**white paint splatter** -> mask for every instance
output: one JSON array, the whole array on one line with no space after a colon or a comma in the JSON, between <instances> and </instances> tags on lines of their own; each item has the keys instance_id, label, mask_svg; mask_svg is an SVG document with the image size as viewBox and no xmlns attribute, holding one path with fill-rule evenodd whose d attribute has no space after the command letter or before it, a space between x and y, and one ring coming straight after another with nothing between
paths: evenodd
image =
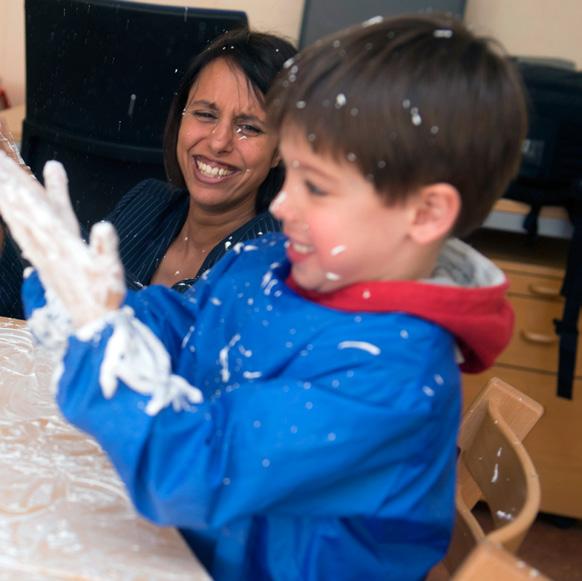
<instances>
[{"instance_id":1,"label":"white paint splatter","mask_svg":"<svg viewBox=\"0 0 582 581\"><path fill-rule=\"evenodd\" d=\"M85 334L91 335L89 327L99 333L103 325L111 324L113 332L107 344L99 378L104 398L111 398L116 392L119 380L123 381L127 387L139 393L152 396L145 408L145 412L150 415L155 415L162 409L171 404L176 411L187 408L189 404L196 404L203 400L202 393L183 378L172 374L170 357L164 346L148 327L135 318L132 309L125 307L119 311L115 311L94 325L85 325Z\"/></svg>"},{"instance_id":2,"label":"white paint splatter","mask_svg":"<svg viewBox=\"0 0 582 581\"><path fill-rule=\"evenodd\" d=\"M379 15L372 17L363 22L361 26L366 27L383 22L384 18L380 15Z\"/></svg>"},{"instance_id":3,"label":"white paint splatter","mask_svg":"<svg viewBox=\"0 0 582 581\"><path fill-rule=\"evenodd\" d=\"M496 483L498 479L499 475L499 466L496 462L494 469L493 475L492 476L491 483Z\"/></svg>"},{"instance_id":4,"label":"white paint splatter","mask_svg":"<svg viewBox=\"0 0 582 581\"><path fill-rule=\"evenodd\" d=\"M381 353L381 349L377 346L368 342L362 341L343 341L338 344L338 348L340 350L353 348L354 349L359 349L367 352L375 356L379 355Z\"/></svg>"},{"instance_id":5,"label":"white paint splatter","mask_svg":"<svg viewBox=\"0 0 582 581\"><path fill-rule=\"evenodd\" d=\"M341 108L346 105L347 101L345 94L341 93L340 93L336 95L335 104L336 108Z\"/></svg>"},{"instance_id":6,"label":"white paint splatter","mask_svg":"<svg viewBox=\"0 0 582 581\"><path fill-rule=\"evenodd\" d=\"M262 377L262 372L258 371L244 371L243 373L243 377L250 380L257 379L261 377Z\"/></svg>"},{"instance_id":7,"label":"white paint splatter","mask_svg":"<svg viewBox=\"0 0 582 581\"><path fill-rule=\"evenodd\" d=\"M186 346L190 339L195 329L195 325L191 325L187 333L184 337L182 341L181 346L182 350Z\"/></svg>"},{"instance_id":8,"label":"white paint splatter","mask_svg":"<svg viewBox=\"0 0 582 581\"><path fill-rule=\"evenodd\" d=\"M453 31L449 29L436 29L432 35L436 38L451 38L453 35Z\"/></svg>"},{"instance_id":9,"label":"white paint splatter","mask_svg":"<svg viewBox=\"0 0 582 581\"><path fill-rule=\"evenodd\" d=\"M269 209L272 213L278 209L285 201L287 197L287 192L283 190L281 190L271 203Z\"/></svg>"},{"instance_id":10,"label":"white paint splatter","mask_svg":"<svg viewBox=\"0 0 582 581\"><path fill-rule=\"evenodd\" d=\"M331 249L330 253L332 256L336 256L344 252L346 252L345 251L347 247L344 245L338 245Z\"/></svg>"},{"instance_id":11,"label":"white paint splatter","mask_svg":"<svg viewBox=\"0 0 582 581\"><path fill-rule=\"evenodd\" d=\"M505 520L509 521L513 520L513 515L509 513L505 512L501 510L497 510L496 513L497 517L503 520Z\"/></svg>"},{"instance_id":12,"label":"white paint splatter","mask_svg":"<svg viewBox=\"0 0 582 581\"><path fill-rule=\"evenodd\" d=\"M327 280L333 281L337 281L341 279L342 278L339 274L331 272L326 272L325 275Z\"/></svg>"},{"instance_id":13,"label":"white paint splatter","mask_svg":"<svg viewBox=\"0 0 582 581\"><path fill-rule=\"evenodd\" d=\"M235 334L231 339L227 345L220 350L219 355L219 361L221 368L220 372L222 381L226 383L230 380L230 372L228 364L228 357L230 349L232 349L241 338L240 334Z\"/></svg>"}]
</instances>

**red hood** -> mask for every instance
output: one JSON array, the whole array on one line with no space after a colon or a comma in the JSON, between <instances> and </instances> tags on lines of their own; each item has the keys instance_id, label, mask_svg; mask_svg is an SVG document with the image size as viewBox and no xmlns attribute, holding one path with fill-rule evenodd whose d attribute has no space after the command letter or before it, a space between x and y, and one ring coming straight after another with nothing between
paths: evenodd
<instances>
[{"instance_id":1,"label":"red hood","mask_svg":"<svg viewBox=\"0 0 582 581\"><path fill-rule=\"evenodd\" d=\"M509 284L499 269L475 251L469 248L468 254L471 260L475 260L475 255L480 256L480 269L485 263L488 277L497 283L484 286L457 286L450 284L436 284L429 281L375 281L355 284L330 293L322 293L301 289L290 275L287 283L296 293L323 306L339 310L354 312L405 312L435 323L450 331L456 338L464 359L461 368L463 372L478 373L490 367L509 342L513 331L514 315L506 295ZM467 252L463 243L455 241L455 251L462 249Z\"/></svg>"}]
</instances>

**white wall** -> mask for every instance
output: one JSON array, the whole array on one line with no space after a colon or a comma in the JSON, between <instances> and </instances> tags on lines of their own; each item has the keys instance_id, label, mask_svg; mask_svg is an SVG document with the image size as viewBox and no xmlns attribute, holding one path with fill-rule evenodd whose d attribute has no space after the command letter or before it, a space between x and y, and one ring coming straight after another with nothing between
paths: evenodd
<instances>
[{"instance_id":1,"label":"white wall","mask_svg":"<svg viewBox=\"0 0 582 581\"><path fill-rule=\"evenodd\" d=\"M478 32L491 35L499 40L510 54L524 56L538 56L559 57L574 61L579 69L582 68L582 0L468 0L465 21Z\"/></svg>"}]
</instances>

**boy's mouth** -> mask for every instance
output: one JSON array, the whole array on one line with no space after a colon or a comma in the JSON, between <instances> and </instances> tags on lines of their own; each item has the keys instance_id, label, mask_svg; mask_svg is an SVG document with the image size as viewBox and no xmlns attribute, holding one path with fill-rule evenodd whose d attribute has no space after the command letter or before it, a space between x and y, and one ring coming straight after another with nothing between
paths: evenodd
<instances>
[{"instance_id":1,"label":"boy's mouth","mask_svg":"<svg viewBox=\"0 0 582 581\"><path fill-rule=\"evenodd\" d=\"M292 263L296 263L300 262L304 260L314 251L314 247L311 245L295 242L290 240L287 249L287 255L289 259Z\"/></svg>"},{"instance_id":2,"label":"boy's mouth","mask_svg":"<svg viewBox=\"0 0 582 581\"><path fill-rule=\"evenodd\" d=\"M204 178L219 181L229 177L240 171L238 169L228 165L219 163L200 156L195 156L194 161L198 174Z\"/></svg>"}]
</instances>

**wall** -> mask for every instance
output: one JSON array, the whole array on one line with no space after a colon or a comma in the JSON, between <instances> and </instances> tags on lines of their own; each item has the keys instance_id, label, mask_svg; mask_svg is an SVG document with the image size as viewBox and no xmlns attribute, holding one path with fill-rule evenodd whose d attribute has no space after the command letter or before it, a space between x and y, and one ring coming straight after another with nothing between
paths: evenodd
<instances>
[{"instance_id":1,"label":"wall","mask_svg":"<svg viewBox=\"0 0 582 581\"><path fill-rule=\"evenodd\" d=\"M554 56L573 60L582 69L582 35L579 30L582 19L582 2L578 0L560 0L554 3L547 0L468 0L466 20L476 31L494 36L502 42L510 53L535 56ZM153 3L241 9L246 11L252 26L286 35L295 41L299 36L304 0L144 0ZM0 0L0 77L13 104L23 103L24 99L24 0Z\"/></svg>"},{"instance_id":2,"label":"wall","mask_svg":"<svg viewBox=\"0 0 582 581\"><path fill-rule=\"evenodd\" d=\"M502 43L510 54L518 55L560 57L574 61L580 70L582 66L582 0L561 0L554 2L547 0L468 0L465 21L478 32L492 35Z\"/></svg>"},{"instance_id":3,"label":"wall","mask_svg":"<svg viewBox=\"0 0 582 581\"><path fill-rule=\"evenodd\" d=\"M0 79L12 104L18 104L24 102L25 67L24 28L24 0L0 0Z\"/></svg>"}]
</instances>

